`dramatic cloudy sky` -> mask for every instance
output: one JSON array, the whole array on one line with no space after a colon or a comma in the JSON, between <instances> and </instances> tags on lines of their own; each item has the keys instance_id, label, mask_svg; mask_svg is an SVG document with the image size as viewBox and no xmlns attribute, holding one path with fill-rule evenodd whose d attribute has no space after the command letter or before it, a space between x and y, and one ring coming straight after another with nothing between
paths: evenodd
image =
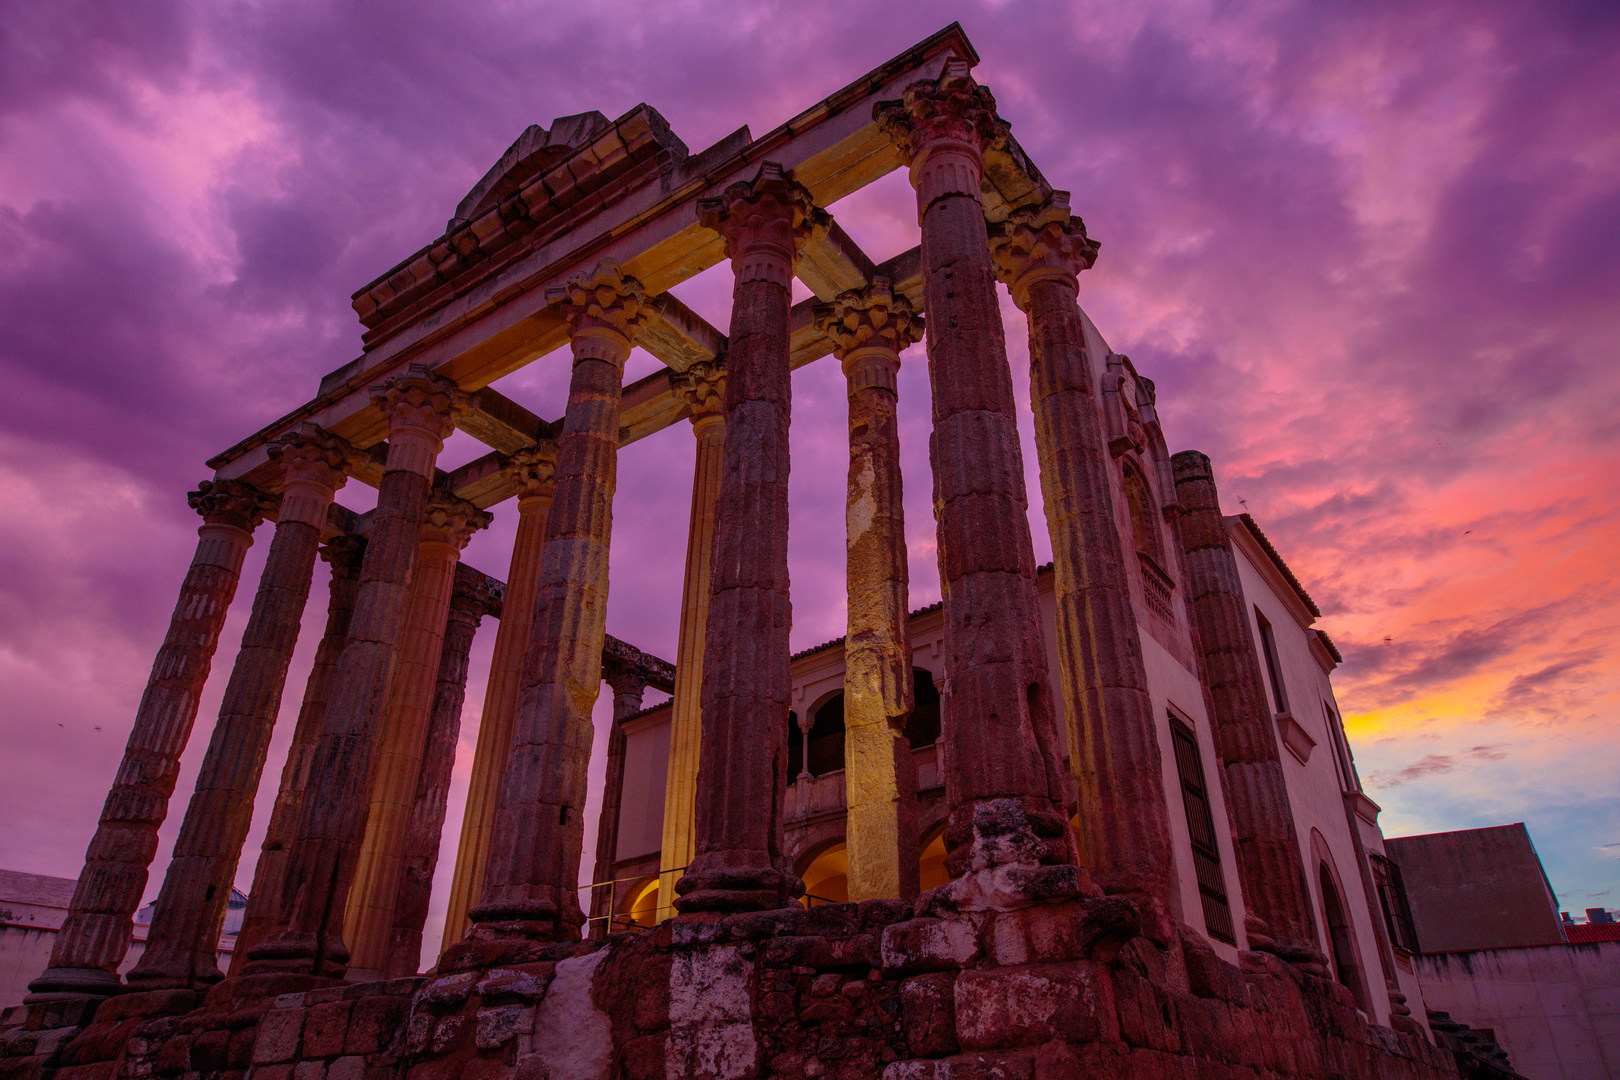
<instances>
[{"instance_id":1,"label":"dramatic cloudy sky","mask_svg":"<svg viewBox=\"0 0 1620 1080\"><path fill-rule=\"evenodd\" d=\"M1112 345L1157 382L1170 445L1212 454L1228 511L1252 511L1306 582L1348 659L1336 680L1362 771L1390 835L1527 821L1564 907L1615 906L1620 854L1620 616L1611 568L1620 547L1620 76L1620 15L1610 3L1030 3L293 4L12 0L0 22L0 359L7 394L0 460L0 867L75 875L193 545L196 520L183 501L209 456L312 395L318 378L360 352L349 293L439 233L457 201L527 124L593 109L614 117L645 100L696 150L747 123L758 135L957 17L983 55L979 72L1027 148L1104 244L1081 299ZM673 657L692 451L689 433L673 428L621 456L610 631ZM843 404L837 368L824 362L795 375L793 566L797 649L841 634ZM902 376L914 603L935 599L926 462L926 379L914 351ZM899 173L832 210L876 258L916 242L909 189ZM195 774L268 540L266 530L250 556L154 870L161 871ZM498 385L547 418L560 414L565 367L553 356ZM463 794L493 629L476 651L453 802ZM677 291L722 328L729 301L723 266ZM466 558L504 577L513 514L500 512ZM290 722L318 634L325 590L316 588L282 716ZM291 724L284 722L265 772L272 791ZM1007 304L1015 367L1024 359L1021 319ZM480 450L461 435L445 451L452 466ZM362 510L372 496L354 484L339 498Z\"/></svg>"}]
</instances>

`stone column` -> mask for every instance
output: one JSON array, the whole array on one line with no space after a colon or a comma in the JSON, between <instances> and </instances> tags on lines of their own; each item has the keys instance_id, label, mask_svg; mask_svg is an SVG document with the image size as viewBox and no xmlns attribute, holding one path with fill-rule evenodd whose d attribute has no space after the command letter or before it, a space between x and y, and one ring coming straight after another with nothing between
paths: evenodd
<instances>
[{"instance_id":1,"label":"stone column","mask_svg":"<svg viewBox=\"0 0 1620 1080\"><path fill-rule=\"evenodd\" d=\"M351 969L381 974L387 969L401 875L407 854L407 835L421 775L443 652L452 591L460 553L475 531L488 525L492 516L472 504L444 491L431 493L422 527L419 556L391 683L390 698L375 751L368 818L358 866L346 909L345 938L351 946Z\"/></svg>"},{"instance_id":2,"label":"stone column","mask_svg":"<svg viewBox=\"0 0 1620 1080\"><path fill-rule=\"evenodd\" d=\"M205 481L187 499L203 517L198 544L136 715L124 755L107 798L67 915L54 943L49 967L29 985L31 1004L78 997L94 999L116 993L121 985L116 971L127 953L136 912L179 770L179 762L197 713L199 699L253 532L262 517L264 499L255 488L233 481Z\"/></svg>"},{"instance_id":3,"label":"stone column","mask_svg":"<svg viewBox=\"0 0 1620 1080\"><path fill-rule=\"evenodd\" d=\"M559 442L555 500L549 518L508 768L505 773L482 899L470 913L474 926L468 946L510 938L575 939L584 920L577 893L588 763L593 731L591 712L600 688L608 586L608 563L623 371L637 328L646 317L642 287L605 259L591 274L579 276L551 295L569 317L574 361L564 430Z\"/></svg>"},{"instance_id":4,"label":"stone column","mask_svg":"<svg viewBox=\"0 0 1620 1080\"><path fill-rule=\"evenodd\" d=\"M1057 648L1070 732L1071 766L1078 780L1080 857L1105 891L1129 894L1165 917L1173 879L1168 805L1164 787L1157 719L1149 696L1140 633L1130 593L1127 559L1135 556L1122 543L1114 511L1116 478L1078 303L1078 275L1095 261L1098 245L1087 238L1082 221L1070 215L1067 192L1057 192L1045 206L1017 211L997 229L993 242L999 270L1029 325L1031 398L1045 512L1054 557Z\"/></svg>"},{"instance_id":5,"label":"stone column","mask_svg":"<svg viewBox=\"0 0 1620 1080\"><path fill-rule=\"evenodd\" d=\"M345 534L328 541L320 550L321 557L330 565L328 616L322 639L316 652L253 879L231 963L230 975L240 974L249 950L275 928L288 851L292 842L315 748L319 739L334 671L347 639L349 624L355 602L366 541L361 536Z\"/></svg>"},{"instance_id":6,"label":"stone column","mask_svg":"<svg viewBox=\"0 0 1620 1080\"><path fill-rule=\"evenodd\" d=\"M702 728L696 797L694 859L676 887L680 912L780 908L803 890L782 852L782 818L786 776L791 611L787 560L790 380L789 357L791 287L797 255L818 216L807 191L784 177L780 167L767 161L753 181L734 184L719 198L702 200L697 208L701 222L722 235L735 273L725 396L726 427L720 488L716 502L710 602L702 669Z\"/></svg>"},{"instance_id":7,"label":"stone column","mask_svg":"<svg viewBox=\"0 0 1620 1080\"><path fill-rule=\"evenodd\" d=\"M873 112L908 162L920 214L934 428L931 449L941 584L946 615L947 681L942 703L947 803L947 866L952 876L1006 868L996 879L961 883L962 889L997 888L1018 894L982 899L986 905L1015 904L1039 878L1044 896L1080 887L1065 806L1060 746L1047 672L1012 384L980 191L983 150L1006 137L990 94L967 74L964 62L951 61L939 80L913 83L902 101L878 103ZM1048 863L1060 870L1034 872Z\"/></svg>"},{"instance_id":8,"label":"stone column","mask_svg":"<svg viewBox=\"0 0 1620 1080\"><path fill-rule=\"evenodd\" d=\"M646 675L633 667L619 663L609 663L604 665L604 678L614 692L612 729L610 733L603 799L599 822L593 883L611 881L617 846L623 788L626 740L622 724L640 710L646 683ZM615 892L610 888L592 889L590 900L591 937L604 940L609 931Z\"/></svg>"},{"instance_id":9,"label":"stone column","mask_svg":"<svg viewBox=\"0 0 1620 1080\"><path fill-rule=\"evenodd\" d=\"M822 319L848 381L850 452L846 513L847 633L845 643L845 780L848 808L847 840L849 899L914 898L918 890L917 776L905 727L913 707L913 681L908 627L909 581L896 407L899 352L921 337L922 327L904 296L894 294L887 279L877 278L866 291L844 293Z\"/></svg>"},{"instance_id":10,"label":"stone column","mask_svg":"<svg viewBox=\"0 0 1620 1080\"><path fill-rule=\"evenodd\" d=\"M458 564L455 573L432 707L415 794L402 847L403 859L395 901L385 973L389 979L415 975L419 969L424 927L430 904L433 879L440 847L464 704L470 647L482 617L498 608L485 576Z\"/></svg>"},{"instance_id":11,"label":"stone column","mask_svg":"<svg viewBox=\"0 0 1620 1080\"><path fill-rule=\"evenodd\" d=\"M132 989L201 989L220 980L216 951L237 866L252 817L253 805L308 596L321 533L336 491L344 483L348 444L309 423L270 446L269 454L282 468L282 492L275 531L242 643L156 905L145 951L127 979Z\"/></svg>"},{"instance_id":12,"label":"stone column","mask_svg":"<svg viewBox=\"0 0 1620 1080\"><path fill-rule=\"evenodd\" d=\"M479 728L441 950L461 940L467 928L467 913L482 893L494 822L499 806L500 783L508 762L525 652L528 643L549 509L552 502L558 446L549 439L538 446L516 452L502 464L502 474L517 488L519 518Z\"/></svg>"},{"instance_id":13,"label":"stone column","mask_svg":"<svg viewBox=\"0 0 1620 1080\"><path fill-rule=\"evenodd\" d=\"M436 456L468 399L451 381L432 374L423 365L412 365L408 371L373 388L371 398L388 423L389 451L370 533L347 644L339 660L281 890L279 928L251 949L245 974L284 972L340 978L346 970L350 952L342 939L342 921L369 810L368 790L377 739L387 706L389 682L411 594Z\"/></svg>"},{"instance_id":14,"label":"stone column","mask_svg":"<svg viewBox=\"0 0 1620 1080\"><path fill-rule=\"evenodd\" d=\"M1302 854L1282 766L1279 745L1236 560L1221 512L1210 459L1198 451L1183 451L1172 458L1177 497L1183 508L1178 530L1190 612L1197 623L1201 673L1211 699L1216 748L1223 767L1222 784L1243 886L1249 947L1304 964L1322 965Z\"/></svg>"},{"instance_id":15,"label":"stone column","mask_svg":"<svg viewBox=\"0 0 1620 1080\"><path fill-rule=\"evenodd\" d=\"M698 362L673 380L687 401L697 443L678 641L675 688L671 705L670 739L660 860L661 874L656 918L661 921L673 914L674 884L693 856L695 799L702 721L702 677L705 635L709 609L716 501L719 492L725 435L725 383L723 363Z\"/></svg>"}]
</instances>

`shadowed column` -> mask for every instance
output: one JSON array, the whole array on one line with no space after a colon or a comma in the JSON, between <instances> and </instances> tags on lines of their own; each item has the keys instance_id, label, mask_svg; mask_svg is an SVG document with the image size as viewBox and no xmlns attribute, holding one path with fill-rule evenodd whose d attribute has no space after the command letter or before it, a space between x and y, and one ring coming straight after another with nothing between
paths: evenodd
<instances>
[{"instance_id":1,"label":"shadowed column","mask_svg":"<svg viewBox=\"0 0 1620 1080\"><path fill-rule=\"evenodd\" d=\"M179 771L179 761L195 719L200 697L254 529L262 517L263 496L251 486L232 481L205 481L187 499L203 517L197 547L163 643L157 655L118 770L87 853L66 918L56 936L48 969L30 984L29 1004L74 997L93 999L116 993L120 986L117 970L126 954L157 839Z\"/></svg>"},{"instance_id":2,"label":"shadowed column","mask_svg":"<svg viewBox=\"0 0 1620 1080\"><path fill-rule=\"evenodd\" d=\"M371 804L357 869L346 912L345 939L351 946L351 969L381 975L387 967L402 869L407 855L407 833L418 788L444 646L444 636L459 555L474 531L488 526L492 515L447 492L435 491L430 495L421 532L421 546L390 688L390 701L378 739L370 793Z\"/></svg>"},{"instance_id":3,"label":"shadowed column","mask_svg":"<svg viewBox=\"0 0 1620 1080\"><path fill-rule=\"evenodd\" d=\"M362 569L348 642L339 660L282 887L280 927L254 947L243 970L248 974L283 972L341 978L350 956L341 934L347 894L367 824L369 782L396 653L410 599L435 459L468 398L451 381L432 374L423 365L412 365L408 371L372 388L372 401L388 425L388 456Z\"/></svg>"},{"instance_id":4,"label":"shadowed column","mask_svg":"<svg viewBox=\"0 0 1620 1080\"><path fill-rule=\"evenodd\" d=\"M1165 919L1172 885L1172 853L1157 723L1150 697L1137 619L1131 599L1126 554L1114 513L1114 473L1078 303L1078 275L1095 261L1098 245L1087 237L1081 220L1069 214L1068 193L1058 191L1045 206L1016 211L996 229L993 241L999 272L1028 321L1032 407L1045 513L1054 558L1057 649L1069 727L1071 766L1078 780L1080 856L1093 877L1106 891L1128 894Z\"/></svg>"},{"instance_id":5,"label":"shadowed column","mask_svg":"<svg viewBox=\"0 0 1620 1080\"><path fill-rule=\"evenodd\" d=\"M573 364L564 431L559 440L555 496L549 518L509 762L503 782L482 900L470 913L474 926L464 947L511 938L550 940L577 938L584 919L577 893L588 763L593 735L591 712L600 689L608 584L608 563L623 371L637 328L646 316L641 286L606 261L548 295L569 318Z\"/></svg>"},{"instance_id":6,"label":"shadowed column","mask_svg":"<svg viewBox=\"0 0 1620 1080\"><path fill-rule=\"evenodd\" d=\"M617 845L624 776L626 737L621 724L640 710L647 681L639 667L605 657L604 678L614 692L612 729L609 736L603 799L600 815L593 883L610 881ZM591 937L602 941L611 930L612 905L617 895L612 889L605 887L592 890L590 899Z\"/></svg>"},{"instance_id":7,"label":"shadowed column","mask_svg":"<svg viewBox=\"0 0 1620 1080\"><path fill-rule=\"evenodd\" d=\"M887 280L878 277L867 290L841 294L821 318L846 375L850 448L846 509L847 628L844 677L845 775L848 809L847 843L849 900L916 897L918 889L917 774L905 727L913 707L913 680L908 626L909 582L896 406L899 353L922 336L922 325L904 296L893 293Z\"/></svg>"},{"instance_id":8,"label":"shadowed column","mask_svg":"<svg viewBox=\"0 0 1620 1080\"><path fill-rule=\"evenodd\" d=\"M282 467L282 490L275 531L242 643L155 908L145 950L127 979L133 989L203 988L221 980L216 951L237 866L252 817L253 805L309 592L322 529L337 489L344 483L348 444L309 423L270 446L268 455Z\"/></svg>"},{"instance_id":9,"label":"shadowed column","mask_svg":"<svg viewBox=\"0 0 1620 1080\"><path fill-rule=\"evenodd\" d=\"M912 83L901 102L879 102L873 113L909 163L911 180L918 194L934 424L931 447L942 597L946 615L947 686L942 698L948 816L945 843L948 869L955 876L1005 868L993 877L952 884L964 901L991 906L1027 902L1027 895L1053 896L1079 889L1076 859L1065 812L1063 768L1035 584L1033 553L1015 405L980 189L984 147L1006 139L990 93L971 79L961 61L951 61L938 81ZM990 891L969 901L972 890Z\"/></svg>"},{"instance_id":10,"label":"shadowed column","mask_svg":"<svg viewBox=\"0 0 1620 1080\"><path fill-rule=\"evenodd\" d=\"M781 850L790 682L788 666L791 611L787 560L790 384L789 355L791 287L798 250L809 236L815 210L807 190L783 177L781 167L766 161L753 181L731 185L720 198L699 201L699 221L722 235L735 276L725 391L726 423L721 482L716 504L710 602L702 667L702 723L695 808L694 859L676 887L680 912L781 908L804 889Z\"/></svg>"},{"instance_id":11,"label":"shadowed column","mask_svg":"<svg viewBox=\"0 0 1620 1080\"><path fill-rule=\"evenodd\" d=\"M346 641L358 587L365 542L362 536L343 534L321 546L320 555L331 566L327 622L316 652L253 879L228 974L240 974L249 950L277 926L281 887L315 747L320 736L333 674Z\"/></svg>"},{"instance_id":12,"label":"shadowed column","mask_svg":"<svg viewBox=\"0 0 1620 1080\"><path fill-rule=\"evenodd\" d=\"M1272 953L1292 962L1319 966L1327 960L1319 948L1304 864L1280 756L1280 751L1236 559L1222 516L1210 459L1198 451L1185 451L1172 456L1177 497L1183 508L1178 530L1191 612L1197 623L1201 672L1212 703L1216 747L1223 767L1222 784L1244 891L1249 948Z\"/></svg>"},{"instance_id":13,"label":"shadowed column","mask_svg":"<svg viewBox=\"0 0 1620 1080\"><path fill-rule=\"evenodd\" d=\"M501 474L517 488L519 517L479 728L441 950L461 940L467 929L467 912L481 896L495 818L499 808L500 783L508 762L525 652L528 644L548 514L552 502L558 446L552 440L543 440L538 446L517 451L502 463Z\"/></svg>"},{"instance_id":14,"label":"shadowed column","mask_svg":"<svg viewBox=\"0 0 1620 1080\"><path fill-rule=\"evenodd\" d=\"M696 451L676 666L676 682L671 708L670 738L660 859L661 874L656 919L661 920L673 914L674 884L693 856L695 799L702 726L702 673L706 627L709 610L716 502L719 491L725 435L725 383L723 362L695 362L687 371L671 378L691 409Z\"/></svg>"},{"instance_id":15,"label":"shadowed column","mask_svg":"<svg viewBox=\"0 0 1620 1080\"><path fill-rule=\"evenodd\" d=\"M500 607L491 593L487 578L465 566L457 564L444 633L437 680L416 789L402 847L403 859L394 904L392 925L384 974L390 979L417 974L420 962L424 927L429 910L433 879L440 847L465 698L470 651L480 620Z\"/></svg>"}]
</instances>

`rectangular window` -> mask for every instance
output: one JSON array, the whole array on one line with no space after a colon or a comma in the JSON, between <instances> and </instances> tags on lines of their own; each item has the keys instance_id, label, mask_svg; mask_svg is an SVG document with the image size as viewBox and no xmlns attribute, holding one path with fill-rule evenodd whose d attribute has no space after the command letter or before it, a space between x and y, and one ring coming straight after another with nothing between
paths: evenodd
<instances>
[{"instance_id":1,"label":"rectangular window","mask_svg":"<svg viewBox=\"0 0 1620 1080\"><path fill-rule=\"evenodd\" d=\"M1269 679L1276 711L1279 715L1289 711L1281 677L1275 638L1271 625L1256 607L1255 613L1261 641L1263 658Z\"/></svg>"},{"instance_id":2,"label":"rectangular window","mask_svg":"<svg viewBox=\"0 0 1620 1080\"><path fill-rule=\"evenodd\" d=\"M1172 714L1169 718L1174 749L1191 841L1193 859L1207 931L1213 938L1235 945L1234 927L1222 872L1209 796L1195 736L1187 725Z\"/></svg>"},{"instance_id":3,"label":"rectangular window","mask_svg":"<svg viewBox=\"0 0 1620 1080\"><path fill-rule=\"evenodd\" d=\"M1395 948L1410 953L1420 953L1414 922L1398 864L1378 854L1370 854L1369 857L1377 890L1391 943Z\"/></svg>"}]
</instances>

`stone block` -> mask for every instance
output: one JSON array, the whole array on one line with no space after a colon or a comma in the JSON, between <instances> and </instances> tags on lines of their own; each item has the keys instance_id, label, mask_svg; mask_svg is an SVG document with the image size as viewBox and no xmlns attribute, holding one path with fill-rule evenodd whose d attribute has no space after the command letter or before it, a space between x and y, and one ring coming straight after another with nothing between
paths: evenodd
<instances>
[{"instance_id":1,"label":"stone block","mask_svg":"<svg viewBox=\"0 0 1620 1080\"><path fill-rule=\"evenodd\" d=\"M486 1003L535 1003L543 997L555 974L556 962L537 962L494 969L476 983L473 991L481 996Z\"/></svg>"},{"instance_id":2,"label":"stone block","mask_svg":"<svg viewBox=\"0 0 1620 1080\"><path fill-rule=\"evenodd\" d=\"M476 1021L475 1044L481 1050L497 1049L521 1033L531 1030L534 1024L534 1010L533 1006L509 1005L480 1009L477 1014Z\"/></svg>"},{"instance_id":3,"label":"stone block","mask_svg":"<svg viewBox=\"0 0 1620 1080\"><path fill-rule=\"evenodd\" d=\"M921 918L895 924L884 929L881 941L881 964L885 974L900 975L965 968L980 958L981 952L974 923L966 919L945 919Z\"/></svg>"},{"instance_id":4,"label":"stone block","mask_svg":"<svg viewBox=\"0 0 1620 1080\"><path fill-rule=\"evenodd\" d=\"M862 925L859 903L826 903L813 906L803 914L799 932L806 935L825 935L845 937L858 933Z\"/></svg>"},{"instance_id":5,"label":"stone block","mask_svg":"<svg viewBox=\"0 0 1620 1080\"><path fill-rule=\"evenodd\" d=\"M350 1017L344 1049L345 1054L362 1055L380 1052L389 1046L395 1034L404 1023L409 1001L399 997L377 995L356 1001Z\"/></svg>"},{"instance_id":6,"label":"stone block","mask_svg":"<svg viewBox=\"0 0 1620 1080\"><path fill-rule=\"evenodd\" d=\"M905 1034L912 1053L920 1056L933 1057L954 1054L959 1050L956 1028L954 989L956 975L948 971L911 977L900 985L900 1003Z\"/></svg>"},{"instance_id":7,"label":"stone block","mask_svg":"<svg viewBox=\"0 0 1620 1080\"><path fill-rule=\"evenodd\" d=\"M172 1076L181 1074L189 1069L189 1058L192 1040L188 1037L176 1035L163 1042L153 1066L159 1075Z\"/></svg>"},{"instance_id":8,"label":"stone block","mask_svg":"<svg viewBox=\"0 0 1620 1080\"><path fill-rule=\"evenodd\" d=\"M468 971L457 974L444 976L428 982L417 991L416 997L419 1002L441 1009L459 1006L464 1002L481 980L479 972Z\"/></svg>"},{"instance_id":9,"label":"stone block","mask_svg":"<svg viewBox=\"0 0 1620 1080\"><path fill-rule=\"evenodd\" d=\"M430 1046L431 1052L435 1054L443 1054L456 1042L466 1026L466 1018L458 1013L440 1019L431 1037Z\"/></svg>"},{"instance_id":10,"label":"stone block","mask_svg":"<svg viewBox=\"0 0 1620 1080\"><path fill-rule=\"evenodd\" d=\"M293 1067L293 1080L324 1080L326 1071L325 1063L320 1061L300 1061Z\"/></svg>"},{"instance_id":11,"label":"stone block","mask_svg":"<svg viewBox=\"0 0 1620 1080\"><path fill-rule=\"evenodd\" d=\"M329 1064L327 1071L327 1080L366 1080L366 1064L363 1056L353 1055L346 1055L338 1058Z\"/></svg>"},{"instance_id":12,"label":"stone block","mask_svg":"<svg viewBox=\"0 0 1620 1080\"><path fill-rule=\"evenodd\" d=\"M434 1029L435 1021L431 1015L424 1013L416 1013L411 1016L407 1024L406 1033L406 1050L408 1054L419 1055L426 1051Z\"/></svg>"},{"instance_id":13,"label":"stone block","mask_svg":"<svg viewBox=\"0 0 1620 1080\"><path fill-rule=\"evenodd\" d=\"M1028 1053L1003 1054L975 1052L961 1054L946 1058L897 1061L886 1066L882 1074L883 1080L1033 1080L1033 1061Z\"/></svg>"},{"instance_id":14,"label":"stone block","mask_svg":"<svg viewBox=\"0 0 1620 1080\"><path fill-rule=\"evenodd\" d=\"M1061 964L1039 965L964 972L957 978L954 989L958 1037L964 1048L995 1049L1038 1045L1055 1038L1075 1042L1119 1039L1119 1034L1108 970L1102 965L1088 960Z\"/></svg>"},{"instance_id":15,"label":"stone block","mask_svg":"<svg viewBox=\"0 0 1620 1080\"><path fill-rule=\"evenodd\" d=\"M231 1033L227 1030L210 1030L200 1034L193 1043L190 1056L190 1065L193 1070L204 1072L219 1072L228 1069L229 1051Z\"/></svg>"},{"instance_id":16,"label":"stone block","mask_svg":"<svg viewBox=\"0 0 1620 1080\"><path fill-rule=\"evenodd\" d=\"M349 1020L353 1006L353 1002L340 1000L312 1006L307 1011L303 1031L302 1056L306 1058L321 1058L334 1057L343 1053L347 1037Z\"/></svg>"},{"instance_id":17,"label":"stone block","mask_svg":"<svg viewBox=\"0 0 1620 1080\"><path fill-rule=\"evenodd\" d=\"M670 1023L670 997L669 982L672 959L664 953L647 957L638 973L638 992L633 1003L632 1018L634 1024L643 1034L666 1030Z\"/></svg>"},{"instance_id":18,"label":"stone block","mask_svg":"<svg viewBox=\"0 0 1620 1080\"><path fill-rule=\"evenodd\" d=\"M292 1064L272 1064L262 1065L254 1064L248 1072L248 1080L292 1080L293 1068Z\"/></svg>"},{"instance_id":19,"label":"stone block","mask_svg":"<svg viewBox=\"0 0 1620 1080\"><path fill-rule=\"evenodd\" d=\"M838 992L843 980L842 976L835 973L817 975L812 981L809 992L812 997L826 997Z\"/></svg>"},{"instance_id":20,"label":"stone block","mask_svg":"<svg viewBox=\"0 0 1620 1080\"><path fill-rule=\"evenodd\" d=\"M651 1035L630 1040L622 1046L620 1053L625 1080L665 1080L665 1067L667 1038L662 1035Z\"/></svg>"},{"instance_id":21,"label":"stone block","mask_svg":"<svg viewBox=\"0 0 1620 1080\"><path fill-rule=\"evenodd\" d=\"M859 902L860 922L862 929L869 931L879 931L886 926L909 919L912 915L913 903L908 901L893 899L873 899Z\"/></svg>"}]
</instances>

